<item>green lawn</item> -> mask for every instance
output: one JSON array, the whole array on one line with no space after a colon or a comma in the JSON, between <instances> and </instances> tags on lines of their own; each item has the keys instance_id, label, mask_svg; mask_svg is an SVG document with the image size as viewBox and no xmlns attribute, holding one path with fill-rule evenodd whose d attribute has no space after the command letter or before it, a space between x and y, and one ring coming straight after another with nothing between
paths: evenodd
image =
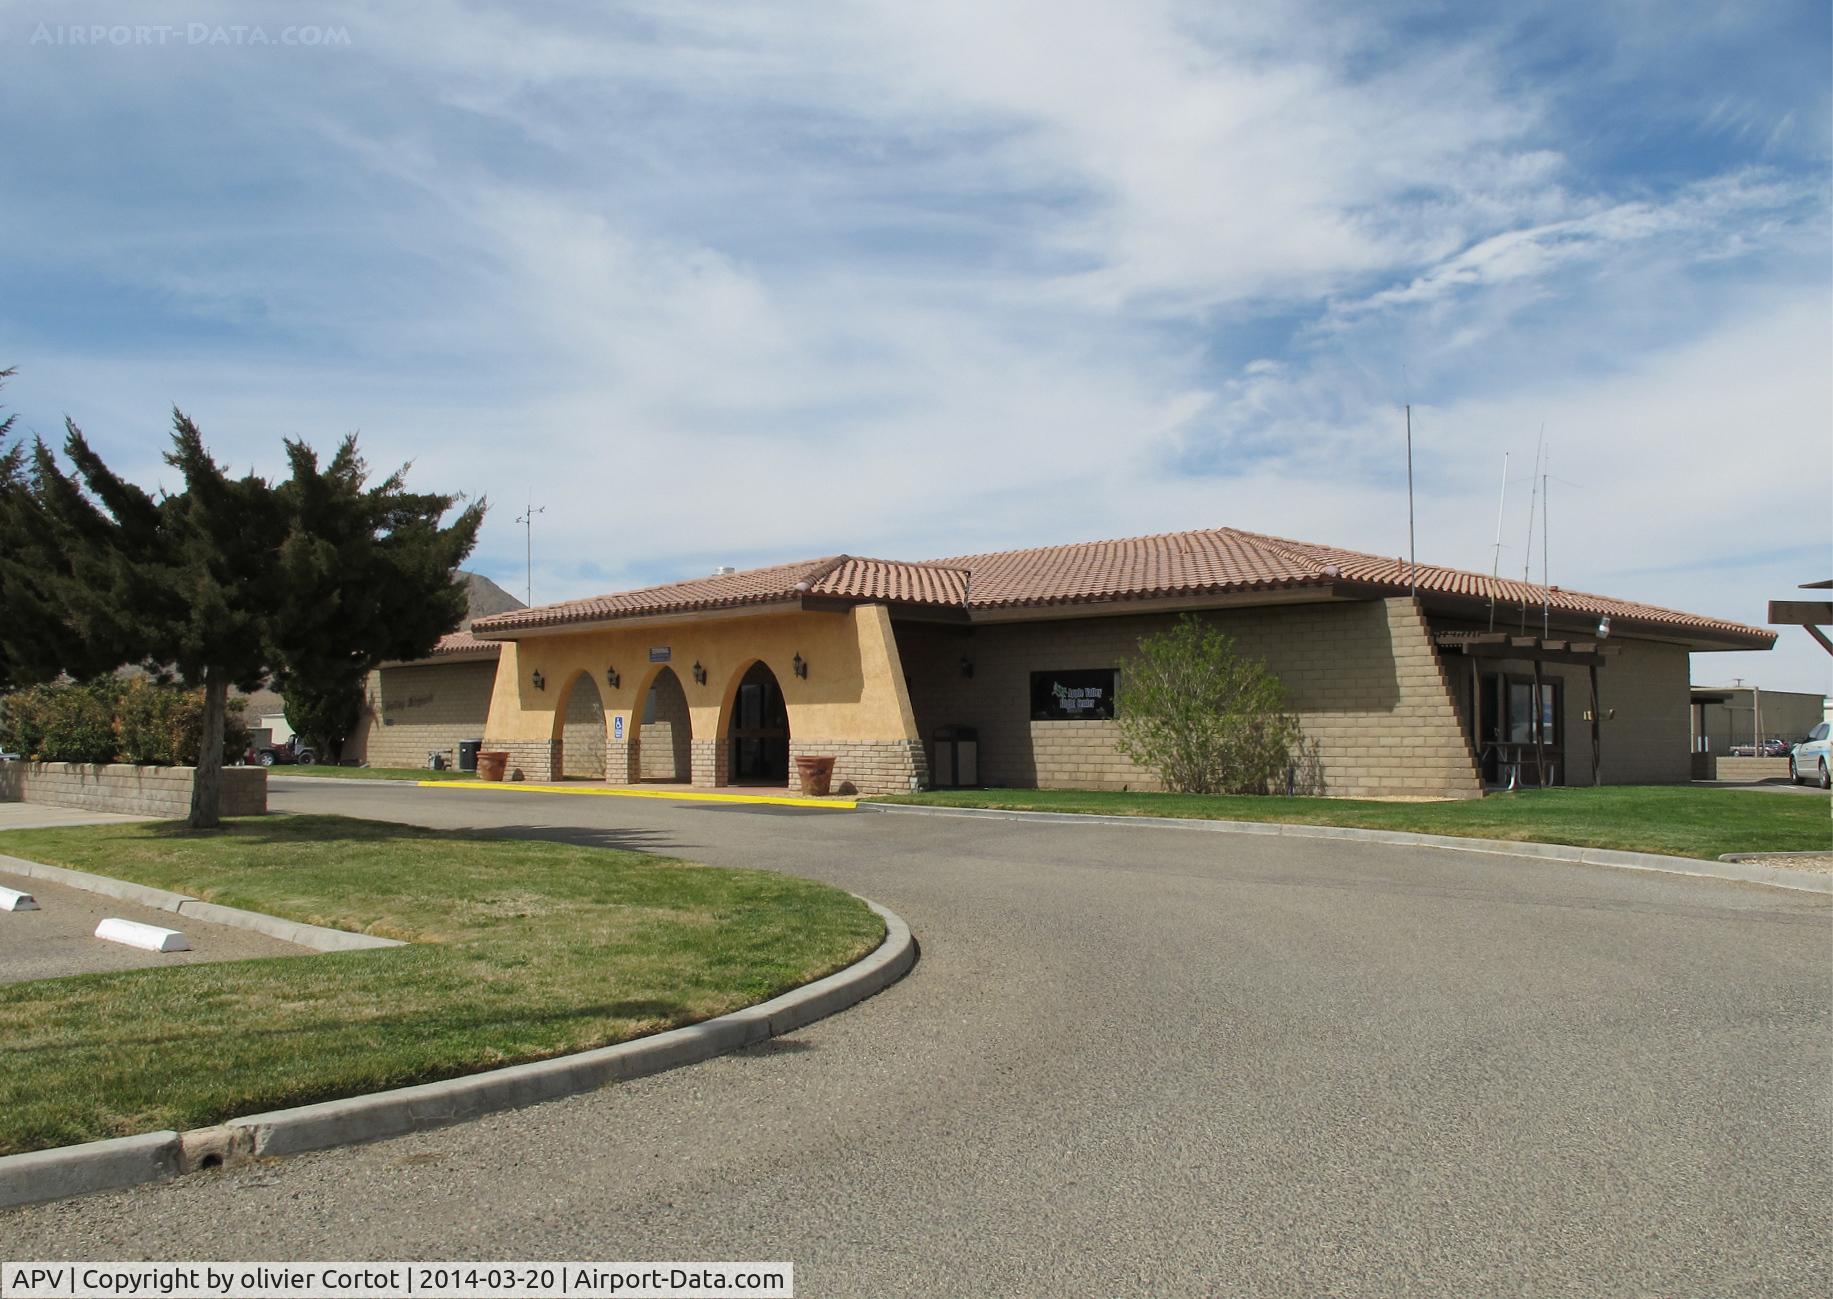
<instances>
[{"instance_id":1,"label":"green lawn","mask_svg":"<svg viewBox=\"0 0 1833 1299\"><path fill-rule=\"evenodd\" d=\"M492 838L335 817L273 816L228 821L222 834L196 834L176 822L0 833L0 852L101 873L293 919L410 940L410 947L81 976L0 986L0 1154L166 1128L184 1130L255 1112L442 1078L623 1041L751 1005L850 964L882 941L884 924L857 899L831 887L772 873L711 868L637 852Z\"/></svg>"},{"instance_id":2,"label":"green lawn","mask_svg":"<svg viewBox=\"0 0 1833 1299\"><path fill-rule=\"evenodd\" d=\"M328 766L278 765L269 769L273 776L296 776L372 780L413 781L472 780L477 779L476 773L453 770L435 770L423 768L387 768Z\"/></svg>"},{"instance_id":3,"label":"green lawn","mask_svg":"<svg viewBox=\"0 0 1833 1299\"><path fill-rule=\"evenodd\" d=\"M1364 800L1025 789L952 790L874 797L875 802L1066 812L1295 823L1370 828L1515 841L1531 841L1713 859L1725 853L1833 850L1833 827L1826 798L1730 789L1698 789L1681 786L1619 786L1599 788L1534 790L1490 795L1484 799L1427 803L1394 803Z\"/></svg>"}]
</instances>

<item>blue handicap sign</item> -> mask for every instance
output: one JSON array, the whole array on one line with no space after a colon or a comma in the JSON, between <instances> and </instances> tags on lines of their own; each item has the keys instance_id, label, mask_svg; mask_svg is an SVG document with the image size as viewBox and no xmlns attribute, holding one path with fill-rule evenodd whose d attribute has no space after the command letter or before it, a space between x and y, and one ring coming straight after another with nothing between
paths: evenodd
<instances>
[{"instance_id":1,"label":"blue handicap sign","mask_svg":"<svg viewBox=\"0 0 1833 1299\"><path fill-rule=\"evenodd\" d=\"M619 715L614 717L613 726L613 738L620 740L624 737L624 721L623 716Z\"/></svg>"}]
</instances>

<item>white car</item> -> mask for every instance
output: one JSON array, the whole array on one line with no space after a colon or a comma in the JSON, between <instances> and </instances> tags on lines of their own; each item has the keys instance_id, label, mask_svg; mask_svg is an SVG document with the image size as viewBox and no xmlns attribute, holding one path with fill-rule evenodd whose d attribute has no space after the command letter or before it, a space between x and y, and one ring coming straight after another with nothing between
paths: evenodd
<instances>
[{"instance_id":1,"label":"white car","mask_svg":"<svg viewBox=\"0 0 1833 1299\"><path fill-rule=\"evenodd\" d=\"M1792 784L1812 780L1823 789L1833 788L1833 777L1830 773L1829 734L1833 731L1833 724L1824 721L1812 729L1806 739L1796 745L1790 754L1790 776Z\"/></svg>"}]
</instances>

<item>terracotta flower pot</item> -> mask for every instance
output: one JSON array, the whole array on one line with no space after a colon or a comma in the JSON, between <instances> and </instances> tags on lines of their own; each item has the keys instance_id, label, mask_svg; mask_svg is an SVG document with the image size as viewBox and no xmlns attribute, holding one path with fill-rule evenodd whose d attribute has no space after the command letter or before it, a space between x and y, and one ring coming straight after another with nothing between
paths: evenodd
<instances>
[{"instance_id":1,"label":"terracotta flower pot","mask_svg":"<svg viewBox=\"0 0 1833 1299\"><path fill-rule=\"evenodd\" d=\"M800 756L796 760L801 792L804 796L817 797L827 796L830 791L833 771L836 759L831 756Z\"/></svg>"},{"instance_id":2,"label":"terracotta flower pot","mask_svg":"<svg viewBox=\"0 0 1833 1299\"><path fill-rule=\"evenodd\" d=\"M500 781L504 779L509 757L507 751L480 751L477 756L477 774L479 779L486 781Z\"/></svg>"}]
</instances>

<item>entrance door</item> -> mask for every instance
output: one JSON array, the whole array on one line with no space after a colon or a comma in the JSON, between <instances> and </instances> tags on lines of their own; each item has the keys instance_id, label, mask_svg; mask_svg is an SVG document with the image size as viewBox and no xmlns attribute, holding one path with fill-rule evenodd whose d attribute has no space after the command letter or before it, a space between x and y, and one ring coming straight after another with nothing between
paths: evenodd
<instances>
[{"instance_id":1,"label":"entrance door","mask_svg":"<svg viewBox=\"0 0 1833 1299\"><path fill-rule=\"evenodd\" d=\"M767 666L760 661L752 666L741 681L733 704L730 731L730 780L734 783L767 783L786 785L789 765L789 733L786 707L776 679Z\"/></svg>"},{"instance_id":2,"label":"entrance door","mask_svg":"<svg viewBox=\"0 0 1833 1299\"><path fill-rule=\"evenodd\" d=\"M1487 784L1508 784L1511 775L1520 786L1541 785L1540 760L1544 755L1547 785L1563 784L1565 772L1562 717L1562 682L1556 677L1542 677L1537 710L1533 678L1509 674L1485 674L1482 680L1479 719L1483 776Z\"/></svg>"}]
</instances>

